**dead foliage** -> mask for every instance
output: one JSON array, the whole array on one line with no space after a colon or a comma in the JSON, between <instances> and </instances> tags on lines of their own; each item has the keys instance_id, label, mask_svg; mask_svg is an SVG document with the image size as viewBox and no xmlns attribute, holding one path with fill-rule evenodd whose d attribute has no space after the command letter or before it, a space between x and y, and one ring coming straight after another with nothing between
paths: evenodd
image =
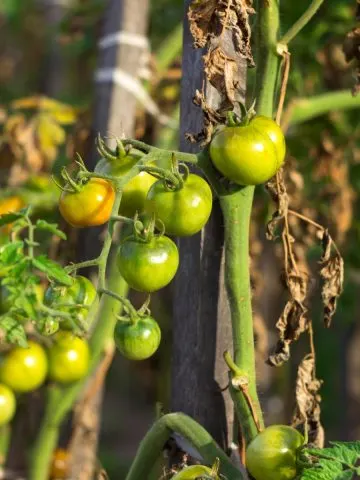
<instances>
[{"instance_id":1,"label":"dead foliage","mask_svg":"<svg viewBox=\"0 0 360 480\"><path fill-rule=\"evenodd\" d=\"M345 56L347 62L351 62L353 68L354 84L352 92L355 97L360 91L360 27L358 26L350 31L346 36L343 45L343 49ZM356 19L358 21L360 21L360 5L357 0Z\"/></svg>"},{"instance_id":2,"label":"dead foliage","mask_svg":"<svg viewBox=\"0 0 360 480\"><path fill-rule=\"evenodd\" d=\"M321 449L324 445L324 430L321 424L320 417L320 405L321 399L319 392L322 382L316 378L315 365L315 359L313 355L309 354L303 359L298 368L296 384L296 405L291 424L295 427L305 423L308 429L309 443Z\"/></svg>"},{"instance_id":3,"label":"dead foliage","mask_svg":"<svg viewBox=\"0 0 360 480\"><path fill-rule=\"evenodd\" d=\"M205 84L201 92L197 91L193 102L202 108L204 115L204 128L199 134L189 133L186 137L192 142L201 142L201 145L206 145L210 140L215 125L224 121L224 112L234 109L234 105L240 100L241 88L239 81L239 68L245 61L249 67L255 66L251 48L251 30L248 17L256 12L252 5L252 0L194 0L189 7L188 16L190 28L194 41L194 48L205 48L206 52L203 57L206 81L219 93L220 100L215 109L207 104L205 97Z\"/></svg>"}]
</instances>

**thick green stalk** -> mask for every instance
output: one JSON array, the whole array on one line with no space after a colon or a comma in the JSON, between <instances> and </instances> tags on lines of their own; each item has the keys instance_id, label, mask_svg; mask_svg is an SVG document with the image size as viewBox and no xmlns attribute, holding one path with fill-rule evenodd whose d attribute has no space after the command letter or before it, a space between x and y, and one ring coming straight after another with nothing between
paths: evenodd
<instances>
[{"instance_id":1,"label":"thick green stalk","mask_svg":"<svg viewBox=\"0 0 360 480\"><path fill-rule=\"evenodd\" d=\"M249 230L254 187L246 187L235 193L220 197L220 203L224 218L225 236L225 282L230 308L233 334L234 354L234 362L249 380L249 392L253 406L256 411L261 427L263 426L261 410L256 390L255 361L253 324L252 315L249 254ZM241 392L234 390L231 386L231 391L243 433L247 441L252 439L258 432L249 406Z\"/></svg>"},{"instance_id":2,"label":"thick green stalk","mask_svg":"<svg viewBox=\"0 0 360 480\"><path fill-rule=\"evenodd\" d=\"M349 90L341 90L343 91L331 92L307 98L299 98L289 103L287 110L284 112L282 124L286 126L290 125L299 124L321 115L327 114L331 111L354 109L355 108L360 108L360 96L354 97Z\"/></svg>"},{"instance_id":3,"label":"thick green stalk","mask_svg":"<svg viewBox=\"0 0 360 480\"><path fill-rule=\"evenodd\" d=\"M209 433L200 425L195 421L183 413L174 413L165 415L155 422L141 442L133 463L127 475L126 480L135 480L146 479L153 466L164 448L165 444L173 432L180 434L186 440L199 452L206 464L212 465L217 457L220 461L220 472L226 478L230 480L239 480L244 479L243 474L234 466L226 455L215 442Z\"/></svg>"},{"instance_id":4,"label":"thick green stalk","mask_svg":"<svg viewBox=\"0 0 360 480\"><path fill-rule=\"evenodd\" d=\"M249 250L249 229L254 191L254 186L248 186L234 193L227 195L220 195L220 203L224 218L225 234L225 280L231 314L234 348L234 362L249 380L249 398L258 420L260 427L263 427L262 413L256 390L255 361L250 279ZM276 51L279 23L279 0L259 0L257 10L258 17L257 46L256 111L260 114L272 117L274 100L279 64L279 58ZM257 433L257 428L248 402L244 397L243 393L231 387L231 392L237 414L245 440L249 442Z\"/></svg>"}]
</instances>

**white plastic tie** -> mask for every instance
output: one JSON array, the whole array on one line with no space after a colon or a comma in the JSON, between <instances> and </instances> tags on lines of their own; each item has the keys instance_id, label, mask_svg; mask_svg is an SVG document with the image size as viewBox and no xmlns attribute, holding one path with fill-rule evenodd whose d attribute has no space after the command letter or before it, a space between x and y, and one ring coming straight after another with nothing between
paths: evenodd
<instances>
[{"instance_id":1,"label":"white plastic tie","mask_svg":"<svg viewBox=\"0 0 360 480\"><path fill-rule=\"evenodd\" d=\"M123 44L134 46L145 49L149 49L149 41L145 36L137 34L124 31L120 31L118 32L109 34L103 37L99 40L98 45L100 49L105 49L116 45Z\"/></svg>"}]
</instances>

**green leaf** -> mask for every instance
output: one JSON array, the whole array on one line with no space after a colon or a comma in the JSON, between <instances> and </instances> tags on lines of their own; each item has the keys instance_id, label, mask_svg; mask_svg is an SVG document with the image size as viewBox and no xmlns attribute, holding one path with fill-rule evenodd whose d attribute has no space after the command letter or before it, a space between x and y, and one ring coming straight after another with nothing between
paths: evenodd
<instances>
[{"instance_id":1,"label":"green leaf","mask_svg":"<svg viewBox=\"0 0 360 480\"><path fill-rule=\"evenodd\" d=\"M23 325L22 325L13 318L7 315L0 317L0 326L4 331L6 335L6 339L8 343L18 345L24 348L28 347L26 335Z\"/></svg>"},{"instance_id":2,"label":"green leaf","mask_svg":"<svg viewBox=\"0 0 360 480\"><path fill-rule=\"evenodd\" d=\"M66 234L57 228L59 226L55 223L48 223L47 221L43 220L38 220L36 223L36 228L43 230L48 231L52 233L60 238L64 240L68 239L67 238Z\"/></svg>"},{"instance_id":3,"label":"green leaf","mask_svg":"<svg viewBox=\"0 0 360 480\"><path fill-rule=\"evenodd\" d=\"M23 242L21 241L17 241L19 242L9 243L3 246L0 253L0 260L3 265L10 265L18 261L22 258L22 254Z\"/></svg>"},{"instance_id":4,"label":"green leaf","mask_svg":"<svg viewBox=\"0 0 360 480\"><path fill-rule=\"evenodd\" d=\"M50 278L61 284L71 286L73 281L71 276L67 274L65 270L58 264L51 260L45 255L41 255L35 258L34 258L32 262L34 267L46 274Z\"/></svg>"},{"instance_id":5,"label":"green leaf","mask_svg":"<svg viewBox=\"0 0 360 480\"><path fill-rule=\"evenodd\" d=\"M11 213L0 215L0 226L2 226L13 223L15 221L21 218L23 218L24 215L22 213L18 212L14 213Z\"/></svg>"}]
</instances>

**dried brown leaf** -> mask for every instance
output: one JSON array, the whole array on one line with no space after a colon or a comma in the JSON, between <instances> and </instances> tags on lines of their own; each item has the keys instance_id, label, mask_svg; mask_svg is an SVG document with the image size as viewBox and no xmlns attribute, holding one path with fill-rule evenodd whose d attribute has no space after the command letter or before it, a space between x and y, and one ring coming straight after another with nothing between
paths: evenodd
<instances>
[{"instance_id":1,"label":"dried brown leaf","mask_svg":"<svg viewBox=\"0 0 360 480\"><path fill-rule=\"evenodd\" d=\"M301 362L298 369L296 385L296 405L292 420L292 424L294 427L306 423L309 429L309 441L313 444L321 448L324 443L324 431L320 421L320 406L321 398L318 392L321 386L322 382L316 378L315 371L315 360L312 354L308 354Z\"/></svg>"},{"instance_id":2,"label":"dried brown leaf","mask_svg":"<svg viewBox=\"0 0 360 480\"><path fill-rule=\"evenodd\" d=\"M354 96L358 94L360 90L360 26L350 31L347 35L344 41L343 46L343 50L345 54L346 61L355 63L353 68L355 81L353 89L353 94Z\"/></svg>"},{"instance_id":3,"label":"dried brown leaf","mask_svg":"<svg viewBox=\"0 0 360 480\"><path fill-rule=\"evenodd\" d=\"M301 333L305 331L307 327L307 322L306 315L307 309L302 303L291 298L287 302L283 311L279 319L275 325L279 332L279 340L273 352L268 358L267 363L272 366L279 366L289 359L290 355L290 344L298 339Z\"/></svg>"},{"instance_id":4,"label":"dried brown leaf","mask_svg":"<svg viewBox=\"0 0 360 480\"><path fill-rule=\"evenodd\" d=\"M270 196L274 202L277 206L277 210L273 214L271 220L268 222L267 227L266 235L268 240L275 240L277 236L276 233L277 228L283 223L284 216L287 214L289 199L286 188L284 180L283 169L281 169L276 176L271 179L266 185L266 188Z\"/></svg>"},{"instance_id":5,"label":"dried brown leaf","mask_svg":"<svg viewBox=\"0 0 360 480\"><path fill-rule=\"evenodd\" d=\"M322 297L324 308L324 318L325 326L329 328L333 316L336 310L337 301L343 289L344 273L344 263L342 258L337 249L333 248L333 241L327 230L324 229L322 241L323 254L320 261L321 266L320 275L323 281L322 293Z\"/></svg>"}]
</instances>

